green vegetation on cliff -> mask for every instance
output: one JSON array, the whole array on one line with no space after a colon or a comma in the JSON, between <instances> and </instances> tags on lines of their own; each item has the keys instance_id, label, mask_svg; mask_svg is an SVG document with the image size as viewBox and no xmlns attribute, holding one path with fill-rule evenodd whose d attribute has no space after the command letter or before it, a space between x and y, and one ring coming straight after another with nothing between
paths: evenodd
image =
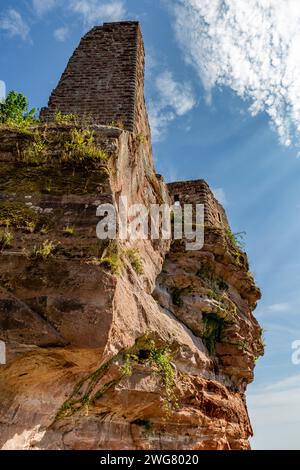
<instances>
[{"instance_id":1,"label":"green vegetation on cliff","mask_svg":"<svg viewBox=\"0 0 300 470\"><path fill-rule=\"evenodd\" d=\"M0 102L0 123L10 126L14 127L14 126L22 128L27 126L31 124L37 120L36 115L36 109L28 110L28 99L22 94L15 91L10 91L3 103Z\"/></svg>"}]
</instances>

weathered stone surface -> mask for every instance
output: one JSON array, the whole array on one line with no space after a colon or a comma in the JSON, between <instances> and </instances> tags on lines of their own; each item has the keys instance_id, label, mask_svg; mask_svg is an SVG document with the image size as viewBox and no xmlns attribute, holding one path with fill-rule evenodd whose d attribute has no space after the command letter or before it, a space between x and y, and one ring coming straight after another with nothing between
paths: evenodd
<instances>
[{"instance_id":1,"label":"weathered stone surface","mask_svg":"<svg viewBox=\"0 0 300 470\"><path fill-rule=\"evenodd\" d=\"M105 35L108 47L115 31L131 30L134 45L126 43L130 39L126 34L118 39L125 51L138 44L134 132L99 125L94 127L96 145L110 156L107 164L66 166L61 158L64 144L70 137L72 126L51 124L37 126L47 137L48 160L39 165L22 161L22 153L34 138L34 131L27 134L4 128L0 129L0 229L5 228L8 213L14 238L9 247L2 246L0 254L0 339L7 343L8 364L0 367L0 445L3 449L249 449L249 438L252 433L245 400L246 385L252 381L255 359L263 353L260 328L252 314L260 295L248 268L247 256L232 242L225 213L203 180L165 185L162 178L154 172L150 136L143 95L143 47L137 24L126 24L93 29L84 39L84 47L99 48L98 37ZM129 241L111 245L96 238L96 207L102 203L111 203L117 207L121 196L127 196L128 204L139 203L149 207L153 203L205 203L205 246L201 251L187 252L183 243L158 240ZM98 261L113 248L122 268L116 275ZM31 254L47 240L54 243L56 250L43 260ZM74 112L69 100L54 93L49 110L57 103L63 112ZM128 256L128 249L135 249L144 267L137 273ZM74 70L82 71L77 60L83 50L79 48L68 71L72 83ZM59 87L68 87L68 74ZM72 235L64 233L67 226L74 229ZM109 106L117 106L113 93ZM132 68L132 57L124 52ZM107 51L107 61L114 49Z\"/></svg>"},{"instance_id":2,"label":"weathered stone surface","mask_svg":"<svg viewBox=\"0 0 300 470\"><path fill-rule=\"evenodd\" d=\"M44 120L52 120L56 111L64 113L74 113L81 116L91 117L96 124L109 125L113 123L122 123L125 129L131 131L137 130L136 124L141 121L137 119L141 114L145 118L144 105L144 49L139 24L135 22L122 22L118 23L106 23L102 26L95 27L82 38L81 42L71 58L66 68L57 87L51 95L48 107L43 109L41 115Z\"/></svg>"}]
</instances>

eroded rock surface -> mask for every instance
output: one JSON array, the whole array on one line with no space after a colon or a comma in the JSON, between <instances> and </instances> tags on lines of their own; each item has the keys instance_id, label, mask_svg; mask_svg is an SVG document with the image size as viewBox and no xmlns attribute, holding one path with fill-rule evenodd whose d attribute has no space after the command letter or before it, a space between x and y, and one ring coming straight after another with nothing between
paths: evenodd
<instances>
[{"instance_id":1,"label":"eroded rock surface","mask_svg":"<svg viewBox=\"0 0 300 470\"><path fill-rule=\"evenodd\" d=\"M69 161L65 155L75 124L40 124L26 133L6 127L0 128L0 232L10 231L13 236L9 243L2 237L0 257L0 338L7 346L7 364L0 366L0 446L5 449L248 449L252 431L245 400L246 386L252 381L255 361L263 352L261 330L252 313L260 296L248 267L247 257L237 245L230 230L225 213L203 180L167 185L154 171L150 134L143 94L143 46L138 35L137 73L135 79L136 126L132 132L111 126L94 125L88 129L93 133L95 147L106 156L105 161ZM121 196L126 196L129 204L139 204L205 203L205 245L201 251L186 252L184 241L145 240L107 243L96 238L96 208L103 203L112 203L117 209ZM44 147L35 153L36 144L42 137Z\"/></svg>"}]
</instances>

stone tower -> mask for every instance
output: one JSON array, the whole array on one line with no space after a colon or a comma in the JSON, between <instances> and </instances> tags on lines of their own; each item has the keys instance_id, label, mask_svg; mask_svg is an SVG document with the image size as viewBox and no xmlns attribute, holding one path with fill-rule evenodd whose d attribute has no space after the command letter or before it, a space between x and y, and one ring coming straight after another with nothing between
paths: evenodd
<instances>
[{"instance_id":1,"label":"stone tower","mask_svg":"<svg viewBox=\"0 0 300 470\"><path fill-rule=\"evenodd\" d=\"M79 45L73 54L57 86L50 96L48 107L41 110L41 119L48 121L53 119L55 112L59 111L64 114L73 113L79 116L89 116L95 124L111 125L113 123L122 124L125 130L137 133L149 134L149 127L144 98L144 48L142 36L138 22L120 22L116 23L106 23L102 26L95 27L82 38Z\"/></svg>"},{"instance_id":2,"label":"stone tower","mask_svg":"<svg viewBox=\"0 0 300 470\"><path fill-rule=\"evenodd\" d=\"M179 202L182 204L190 204L194 205L199 204L204 204L205 223L216 227L229 229L228 220L224 209L220 203L215 198L206 181L204 180L195 180L193 181L183 181L171 183L168 184L168 189L173 203Z\"/></svg>"}]
</instances>

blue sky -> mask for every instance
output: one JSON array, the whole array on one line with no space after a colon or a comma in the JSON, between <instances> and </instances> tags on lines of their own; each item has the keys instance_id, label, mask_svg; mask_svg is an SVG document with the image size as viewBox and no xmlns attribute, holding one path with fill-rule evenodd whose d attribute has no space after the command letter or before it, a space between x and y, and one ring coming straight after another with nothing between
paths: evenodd
<instances>
[{"instance_id":1,"label":"blue sky","mask_svg":"<svg viewBox=\"0 0 300 470\"><path fill-rule=\"evenodd\" d=\"M45 105L70 56L83 34L95 24L122 19L137 19L141 22L147 53L146 94L151 117L156 168L168 181L205 178L224 204L234 232L247 232L246 242L252 270L264 295L255 314L266 330L266 356L257 364L256 379L248 393L249 409L255 432L253 447L259 449L300 448L298 427L300 423L300 366L292 363L292 343L300 338L299 311L300 252L297 239L300 231L299 159L300 107L300 64L295 44L299 44L300 26L300 6L298 0L172 0L122 0L118 1L92 0L2 0L0 10L0 79L6 83L7 90L15 89L27 95L32 106L39 108Z\"/></svg>"}]
</instances>

